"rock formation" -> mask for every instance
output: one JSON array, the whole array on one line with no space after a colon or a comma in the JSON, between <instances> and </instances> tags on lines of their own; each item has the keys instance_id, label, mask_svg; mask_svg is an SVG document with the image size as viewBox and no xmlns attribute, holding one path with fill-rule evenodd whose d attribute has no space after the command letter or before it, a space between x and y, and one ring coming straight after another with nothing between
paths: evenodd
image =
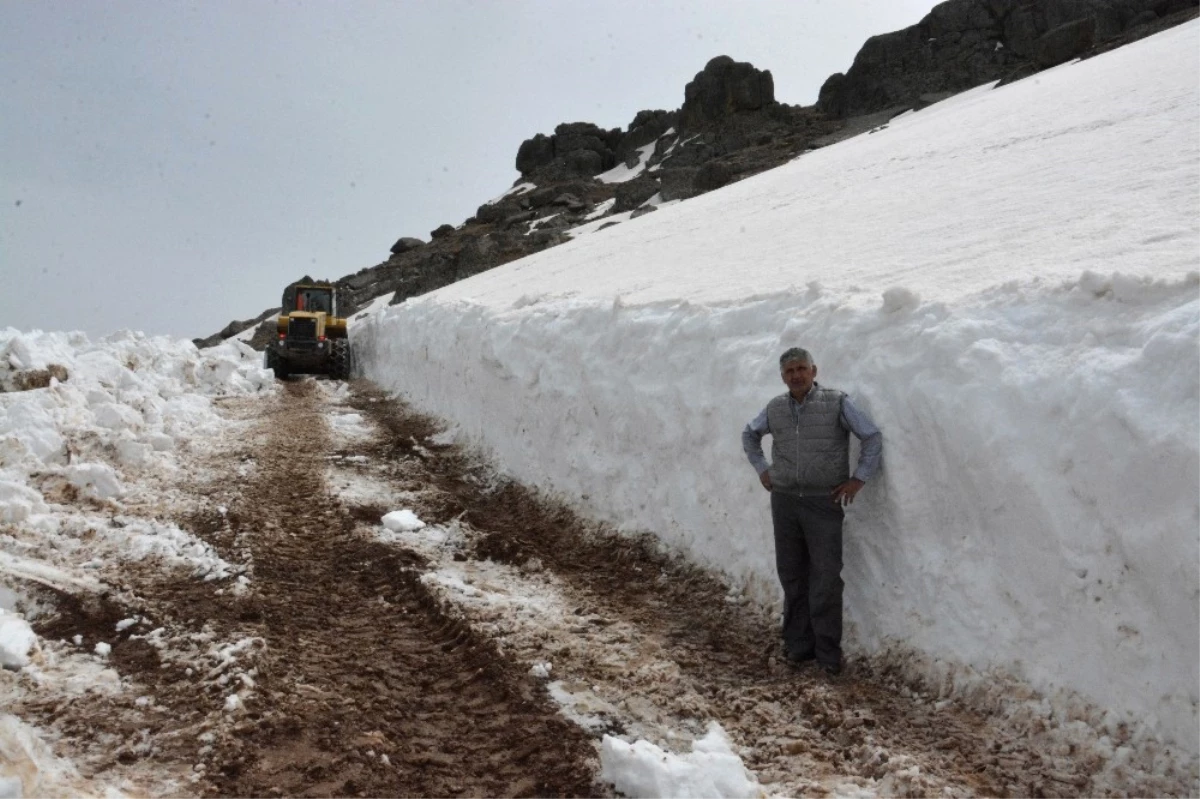
<instances>
[{"instance_id":1,"label":"rock formation","mask_svg":"<svg viewBox=\"0 0 1200 799\"><path fill-rule=\"evenodd\" d=\"M1142 29L1148 33L1156 23L1196 9L1196 0L970 0L949 0L938 5L916 25L891 33L871 37L860 50L848 72L831 75L821 88L817 107L834 117L841 118L913 105L924 95L945 95L1020 73L1026 75L1087 53L1093 46Z\"/></svg>"},{"instance_id":2,"label":"rock formation","mask_svg":"<svg viewBox=\"0 0 1200 799\"><path fill-rule=\"evenodd\" d=\"M657 202L684 200L779 165L808 150L872 128L897 112L923 107L953 93L993 80L1013 81L1076 57L1087 57L1196 16L1197 0L946 0L915 26L868 39L845 74L832 75L823 85L817 105L805 108L776 102L771 73L727 56L714 57L686 86L681 108L638 111L626 130L606 130L588 122L562 123L549 135L539 133L521 143L515 158L519 178L505 195L482 205L460 225L443 224L431 232L429 243L408 236L396 240L386 261L337 280L346 316L388 292L399 302L568 240L570 229L596 218L601 229L654 211ZM258 324L252 345L261 349L274 333L275 307L254 319L237 322L195 344L208 347Z\"/></svg>"}]
</instances>

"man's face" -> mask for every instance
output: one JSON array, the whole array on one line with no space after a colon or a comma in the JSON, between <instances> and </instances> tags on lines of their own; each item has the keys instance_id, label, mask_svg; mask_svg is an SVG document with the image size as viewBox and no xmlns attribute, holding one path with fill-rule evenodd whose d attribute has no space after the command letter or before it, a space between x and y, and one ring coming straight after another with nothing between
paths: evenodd
<instances>
[{"instance_id":1,"label":"man's face","mask_svg":"<svg viewBox=\"0 0 1200 799\"><path fill-rule=\"evenodd\" d=\"M788 387L792 395L798 398L804 397L811 388L817 374L817 366L798 360L792 360L786 362L781 369L781 376L783 381Z\"/></svg>"}]
</instances>

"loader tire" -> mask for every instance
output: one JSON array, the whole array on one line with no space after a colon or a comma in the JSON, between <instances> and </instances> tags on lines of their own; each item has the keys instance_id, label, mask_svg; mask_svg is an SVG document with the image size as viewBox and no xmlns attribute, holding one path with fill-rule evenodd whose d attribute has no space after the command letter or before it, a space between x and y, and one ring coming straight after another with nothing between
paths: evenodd
<instances>
[{"instance_id":1,"label":"loader tire","mask_svg":"<svg viewBox=\"0 0 1200 799\"><path fill-rule=\"evenodd\" d=\"M276 379L281 380L286 380L289 374L289 368L286 360L279 358L277 354L272 349L268 349L266 353L265 366L274 372Z\"/></svg>"},{"instance_id":2,"label":"loader tire","mask_svg":"<svg viewBox=\"0 0 1200 799\"><path fill-rule=\"evenodd\" d=\"M350 344L347 339L337 339L332 342L331 358L332 362L330 373L333 378L343 380L349 380L351 371L351 355Z\"/></svg>"}]
</instances>

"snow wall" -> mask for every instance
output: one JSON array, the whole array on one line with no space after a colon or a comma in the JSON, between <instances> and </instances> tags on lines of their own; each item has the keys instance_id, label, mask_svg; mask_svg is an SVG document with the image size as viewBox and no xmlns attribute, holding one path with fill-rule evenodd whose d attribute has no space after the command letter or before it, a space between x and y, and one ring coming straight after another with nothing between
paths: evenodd
<instances>
[{"instance_id":1,"label":"snow wall","mask_svg":"<svg viewBox=\"0 0 1200 799\"><path fill-rule=\"evenodd\" d=\"M363 374L456 426L460 438L489 452L502 470L626 531L649 531L702 564L722 570L757 601L777 598L767 497L740 450L740 430L771 396L782 392L776 357L787 346L802 345L815 353L821 383L848 391L885 432L884 468L847 515L845 564L848 645L868 654L898 644L925 654L930 674L967 690L990 676L1012 674L1055 699L1060 716L1079 698L1107 712L1090 718L1113 730L1122 721L1197 755L1199 579L1200 233L1196 22L1147 40L1001 89L981 88L733 186L585 237L387 309L352 331Z\"/></svg>"}]
</instances>

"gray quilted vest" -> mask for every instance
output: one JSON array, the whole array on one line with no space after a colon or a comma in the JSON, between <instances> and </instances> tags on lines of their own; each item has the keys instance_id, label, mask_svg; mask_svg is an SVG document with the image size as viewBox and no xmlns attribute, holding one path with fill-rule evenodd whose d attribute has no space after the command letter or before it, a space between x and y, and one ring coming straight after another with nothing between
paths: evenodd
<instances>
[{"instance_id":1,"label":"gray quilted vest","mask_svg":"<svg viewBox=\"0 0 1200 799\"><path fill-rule=\"evenodd\" d=\"M771 400L766 407L769 431L772 436L772 463L769 471L774 491L795 495L826 494L835 486L849 479L849 433L840 423L843 392L814 385L801 404L790 403L790 394L786 393Z\"/></svg>"}]
</instances>

